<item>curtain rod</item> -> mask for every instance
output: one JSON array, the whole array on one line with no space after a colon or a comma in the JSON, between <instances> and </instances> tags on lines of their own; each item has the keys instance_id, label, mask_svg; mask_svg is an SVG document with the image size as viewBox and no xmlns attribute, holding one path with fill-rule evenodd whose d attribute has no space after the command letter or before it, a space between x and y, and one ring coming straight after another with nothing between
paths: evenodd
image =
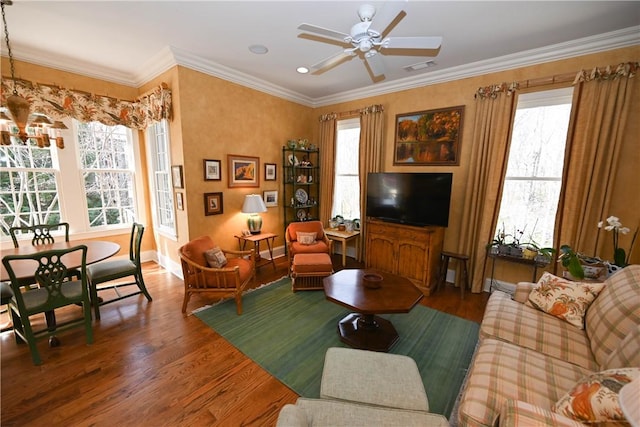
<instances>
[{"instance_id":1,"label":"curtain rod","mask_svg":"<svg viewBox=\"0 0 640 427\"><path fill-rule=\"evenodd\" d=\"M146 97L150 95L160 87L162 89L168 89L168 85L164 82L163 82L158 86L156 86L152 88L137 96L136 99L138 99Z\"/></svg>"},{"instance_id":2,"label":"curtain rod","mask_svg":"<svg viewBox=\"0 0 640 427\"><path fill-rule=\"evenodd\" d=\"M572 82L579 71L550 76L535 79L523 80L518 82L520 89L532 88L540 86L556 84L557 83Z\"/></svg>"}]
</instances>

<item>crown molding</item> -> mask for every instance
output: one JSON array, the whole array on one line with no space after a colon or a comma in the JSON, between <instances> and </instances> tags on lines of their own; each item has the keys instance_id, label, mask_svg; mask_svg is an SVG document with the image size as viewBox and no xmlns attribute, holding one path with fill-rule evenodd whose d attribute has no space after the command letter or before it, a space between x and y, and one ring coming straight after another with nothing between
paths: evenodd
<instances>
[{"instance_id":1,"label":"crown molding","mask_svg":"<svg viewBox=\"0 0 640 427\"><path fill-rule=\"evenodd\" d=\"M434 70L418 76L406 78L387 83L381 83L318 98L312 98L257 78L209 60L204 59L187 51L170 46L165 47L144 64L143 71L134 75L117 70L98 67L86 62L74 60L23 46L16 46L15 59L133 87L139 87L175 66L180 65L231 82L300 104L314 108L436 84L558 60L636 45L640 45L640 25L629 28L517 53L440 70Z\"/></svg>"},{"instance_id":2,"label":"crown molding","mask_svg":"<svg viewBox=\"0 0 640 427\"><path fill-rule=\"evenodd\" d=\"M447 82L528 66L625 47L640 45L640 25L629 28L535 49L524 51L518 53L462 65L441 70L435 70L419 76L401 79L388 83L383 83L315 99L312 107L318 107L401 91L436 84Z\"/></svg>"},{"instance_id":3,"label":"crown molding","mask_svg":"<svg viewBox=\"0 0 640 427\"><path fill-rule=\"evenodd\" d=\"M292 101L303 105L312 106L313 102L312 98L306 96L239 71L212 61L204 59L185 50L173 47L168 47L174 61L174 65L179 65L231 82L256 90L278 97Z\"/></svg>"},{"instance_id":4,"label":"crown molding","mask_svg":"<svg viewBox=\"0 0 640 427\"><path fill-rule=\"evenodd\" d=\"M137 87L141 86L135 81L135 76L115 69L110 69L87 62L62 56L28 46L12 43L13 47L13 57L18 60L63 71L108 81L131 87Z\"/></svg>"}]
</instances>

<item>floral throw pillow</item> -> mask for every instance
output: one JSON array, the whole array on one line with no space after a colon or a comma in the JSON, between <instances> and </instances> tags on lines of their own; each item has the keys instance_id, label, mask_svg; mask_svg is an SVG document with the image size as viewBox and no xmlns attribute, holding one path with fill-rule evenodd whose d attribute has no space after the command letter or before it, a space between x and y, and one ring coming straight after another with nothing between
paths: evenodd
<instances>
[{"instance_id":1,"label":"floral throw pillow","mask_svg":"<svg viewBox=\"0 0 640 427\"><path fill-rule=\"evenodd\" d=\"M315 243L317 234L316 232L297 232L297 241L304 245L310 245Z\"/></svg>"},{"instance_id":2,"label":"floral throw pillow","mask_svg":"<svg viewBox=\"0 0 640 427\"><path fill-rule=\"evenodd\" d=\"M626 421L620 406L618 394L621 388L636 378L640 376L640 368L622 368L620 369L612 369L591 374L582 379L554 405L553 411L576 420L587 423L594 423L612 421Z\"/></svg>"},{"instance_id":3,"label":"floral throw pillow","mask_svg":"<svg viewBox=\"0 0 640 427\"><path fill-rule=\"evenodd\" d=\"M545 272L529 295L527 303L535 308L564 320L581 329L584 329L584 317L589 306L604 287L604 283L597 283L575 282L552 275L551 273Z\"/></svg>"},{"instance_id":4,"label":"floral throw pillow","mask_svg":"<svg viewBox=\"0 0 640 427\"><path fill-rule=\"evenodd\" d=\"M205 252L205 257L210 268L222 268L227 264L227 260L222 250L218 246L213 248Z\"/></svg>"}]
</instances>

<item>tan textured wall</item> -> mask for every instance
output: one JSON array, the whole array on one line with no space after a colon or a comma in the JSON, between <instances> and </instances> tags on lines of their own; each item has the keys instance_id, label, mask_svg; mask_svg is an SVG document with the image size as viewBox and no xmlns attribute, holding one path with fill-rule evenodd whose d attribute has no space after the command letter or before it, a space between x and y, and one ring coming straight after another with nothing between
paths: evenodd
<instances>
[{"instance_id":1,"label":"tan textured wall","mask_svg":"<svg viewBox=\"0 0 640 427\"><path fill-rule=\"evenodd\" d=\"M386 119L384 161L384 170L400 172L453 172L454 178L449 227L445 232L444 250L456 250L461 224L465 186L467 179L470 149L475 110L474 103L474 94L478 87L497 83L537 79L577 71L581 69L591 69L595 66L615 65L621 62L640 60L640 45L596 54L589 55L444 83L318 108L314 112L315 117L330 112L345 112L373 104L382 104L385 109ZM459 166L446 167L442 166L393 166L393 149L395 129L395 115L453 106L464 105L465 109ZM635 228L640 222L640 190L637 171L640 167L639 124L636 118L640 116L640 83L635 81L635 96L631 108L622 155L622 162L615 181L619 183L615 196L614 214L622 219L624 225ZM526 266L498 264L496 266L496 277L511 282L527 279L531 280L531 271ZM637 247L632 257L633 263L640 263L640 247ZM620 244L631 243L628 235L625 242ZM317 138L317 128L313 138ZM594 234L598 230L594 224ZM606 258L610 254L600 254Z\"/></svg>"},{"instance_id":2,"label":"tan textured wall","mask_svg":"<svg viewBox=\"0 0 640 427\"><path fill-rule=\"evenodd\" d=\"M180 90L178 101L182 108L181 119L184 162L186 203L185 212L188 218L189 236L180 236L180 241L184 242L202 235L211 235L221 247L236 249L237 245L234 235L247 228L245 215L240 212L246 194L263 194L263 191L278 190L281 198L282 156L281 148L289 138L310 137L316 124L313 109L182 67L178 67ZM227 154L259 157L260 186L256 188L228 188ZM276 246L284 245L283 234L283 209L281 199L279 206L270 208L263 215L263 231L279 234L275 242ZM223 215L204 216L204 193L223 192ZM221 160L222 181L204 181L203 159ZM278 165L277 181L264 181L264 163L274 163Z\"/></svg>"}]
</instances>

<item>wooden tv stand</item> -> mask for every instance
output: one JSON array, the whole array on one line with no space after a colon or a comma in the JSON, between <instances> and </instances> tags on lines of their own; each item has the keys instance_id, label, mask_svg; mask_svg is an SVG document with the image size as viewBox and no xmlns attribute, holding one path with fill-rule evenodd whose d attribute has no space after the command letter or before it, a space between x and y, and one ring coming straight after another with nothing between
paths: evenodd
<instances>
[{"instance_id":1,"label":"wooden tv stand","mask_svg":"<svg viewBox=\"0 0 640 427\"><path fill-rule=\"evenodd\" d=\"M404 277L412 281L426 296L434 292L438 282L439 261L444 239L444 227L429 226L421 227L391 223L369 218L367 222L366 235L366 255L365 264L367 268L375 269Z\"/></svg>"}]
</instances>

